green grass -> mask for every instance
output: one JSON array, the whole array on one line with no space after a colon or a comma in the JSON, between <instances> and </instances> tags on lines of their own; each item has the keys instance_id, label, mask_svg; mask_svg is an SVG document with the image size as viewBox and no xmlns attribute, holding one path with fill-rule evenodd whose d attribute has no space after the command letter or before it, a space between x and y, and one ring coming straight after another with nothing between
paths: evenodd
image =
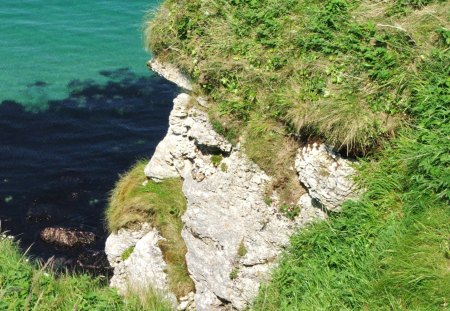
<instances>
[{"instance_id":1,"label":"green grass","mask_svg":"<svg viewBox=\"0 0 450 311\"><path fill-rule=\"evenodd\" d=\"M219 166L223 159L223 156L221 155L212 155L211 157L211 161L214 166L217 167Z\"/></svg>"},{"instance_id":2,"label":"green grass","mask_svg":"<svg viewBox=\"0 0 450 311\"><path fill-rule=\"evenodd\" d=\"M234 269L230 272L229 277L232 281L233 280L237 279L239 271L237 268L232 268Z\"/></svg>"},{"instance_id":3,"label":"green grass","mask_svg":"<svg viewBox=\"0 0 450 311\"><path fill-rule=\"evenodd\" d=\"M115 290L108 287L105 281L85 274L77 275L66 273L55 275L49 266L39 266L27 257L21 253L17 243L7 238L0 237L0 310L9 310L13 311L20 310L28 311L34 310L38 311L57 310L63 311L72 310L88 311L95 310L142 310L167 311L172 310L171 305L154 292L140 293L136 296L120 297Z\"/></svg>"},{"instance_id":4,"label":"green grass","mask_svg":"<svg viewBox=\"0 0 450 311\"><path fill-rule=\"evenodd\" d=\"M414 95L409 101L410 115L415 120L410 128L405 129L380 152L376 159L368 160L361 167L359 181L366 191L360 202L346 202L341 214L333 215L328 221L315 224L292 238L290 248L282 260L280 266L274 273L273 281L264 286L254 306L255 310L443 310L449 309L450 291L450 262L449 249L450 227L450 137L449 74L450 54L447 47L435 51L428 60L421 64L412 81Z\"/></svg>"},{"instance_id":5,"label":"green grass","mask_svg":"<svg viewBox=\"0 0 450 311\"><path fill-rule=\"evenodd\" d=\"M410 75L414 72L417 59L428 45L434 43L435 38L429 36L426 41L413 39L422 35L408 29L422 29L428 36L430 27L434 30L441 26L449 26L446 14L450 8L446 1L432 11L422 11L416 20L398 13L380 17L373 12L387 12L393 7L419 9L435 1L383 1L374 6L372 1L351 1L339 0L317 1L312 0L294 1L287 0L235 1L180 1L166 0L160 12L147 28L148 43L150 48L159 58L173 63L189 73L201 87L200 91L215 103L215 125L225 133L229 127L241 134L252 134L252 123L263 124L276 122L277 128L283 128L290 132L312 137L318 136L323 140L337 148L360 154L369 152L378 146L385 138L392 137L403 121L405 105L410 95L407 87Z\"/></svg>"},{"instance_id":6,"label":"green grass","mask_svg":"<svg viewBox=\"0 0 450 311\"><path fill-rule=\"evenodd\" d=\"M341 214L332 214L328 221L317 223L292 237L291 245L275 271L271 282L263 286L253 306L254 310L444 310L450 308L449 210L450 196L450 135L449 96L450 1L433 0L348 1L344 0L234 0L230 1L166 0L163 7L146 29L149 48L163 61L171 62L189 74L196 84L194 92L208 98L212 104L208 111L214 129L234 143L241 142L245 153L273 178L267 197L275 190L282 197L280 206L296 203L297 179L290 169L296 149L305 142L322 141L351 156L363 157L357 180L366 191L361 201L345 203Z\"/></svg>"},{"instance_id":7,"label":"green grass","mask_svg":"<svg viewBox=\"0 0 450 311\"><path fill-rule=\"evenodd\" d=\"M237 251L238 256L243 257L247 254L248 251L243 242L244 241L241 241L238 248L238 253Z\"/></svg>"},{"instance_id":8,"label":"green grass","mask_svg":"<svg viewBox=\"0 0 450 311\"><path fill-rule=\"evenodd\" d=\"M131 255L133 252L135 247L133 246L128 247L123 253L122 252L121 259L124 261L128 259Z\"/></svg>"},{"instance_id":9,"label":"green grass","mask_svg":"<svg viewBox=\"0 0 450 311\"><path fill-rule=\"evenodd\" d=\"M182 192L182 179L167 179L158 183L147 179L144 174L145 161L140 161L119 179L111 195L109 205L106 212L106 217L108 228L112 233L122 228L131 228L141 223L148 222L157 229L164 239L160 241L159 246L163 253L163 257L168 266L169 288L179 298L194 290L194 285L189 276L185 260L186 247L181 236L182 224L181 217L186 210L186 200Z\"/></svg>"}]
</instances>

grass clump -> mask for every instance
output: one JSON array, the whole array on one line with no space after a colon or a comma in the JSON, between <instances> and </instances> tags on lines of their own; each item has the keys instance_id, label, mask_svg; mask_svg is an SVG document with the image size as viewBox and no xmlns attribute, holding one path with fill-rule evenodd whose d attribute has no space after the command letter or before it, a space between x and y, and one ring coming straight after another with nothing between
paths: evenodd
<instances>
[{"instance_id":1,"label":"grass clump","mask_svg":"<svg viewBox=\"0 0 450 311\"><path fill-rule=\"evenodd\" d=\"M222 172L226 172L228 171L228 167L226 163L221 163L220 168Z\"/></svg>"},{"instance_id":2,"label":"grass clump","mask_svg":"<svg viewBox=\"0 0 450 311\"><path fill-rule=\"evenodd\" d=\"M133 252L135 247L133 246L128 247L123 253L122 252L121 259L124 261L128 259L131 255Z\"/></svg>"},{"instance_id":3,"label":"grass clump","mask_svg":"<svg viewBox=\"0 0 450 311\"><path fill-rule=\"evenodd\" d=\"M229 275L229 278L232 280L234 280L238 278L238 276L239 270L237 268L233 268Z\"/></svg>"},{"instance_id":4,"label":"grass clump","mask_svg":"<svg viewBox=\"0 0 450 311\"><path fill-rule=\"evenodd\" d=\"M280 209L281 212L288 218L292 220L294 220L300 213L300 207L297 205L293 205L283 204Z\"/></svg>"},{"instance_id":5,"label":"grass clump","mask_svg":"<svg viewBox=\"0 0 450 311\"><path fill-rule=\"evenodd\" d=\"M184 296L194 289L194 285L189 276L185 260L186 247L181 236L182 224L181 217L186 209L186 201L181 189L182 185L182 180L177 178L164 180L161 182L147 181L144 172L146 161L140 161L119 180L111 195L106 215L108 227L111 232L124 228L130 228L140 223L149 222L156 228L164 239L160 241L159 246L163 253L163 257L168 266L169 288L179 297Z\"/></svg>"},{"instance_id":6,"label":"grass clump","mask_svg":"<svg viewBox=\"0 0 450 311\"><path fill-rule=\"evenodd\" d=\"M215 155L215 154L211 156L211 163L212 163L214 167L218 167L222 161L223 160L223 156L221 155Z\"/></svg>"},{"instance_id":7,"label":"grass clump","mask_svg":"<svg viewBox=\"0 0 450 311\"><path fill-rule=\"evenodd\" d=\"M239 255L237 256L243 257L248 253L247 248L246 248L244 243L243 240L242 240L239 245L237 254Z\"/></svg>"},{"instance_id":8,"label":"grass clump","mask_svg":"<svg viewBox=\"0 0 450 311\"><path fill-rule=\"evenodd\" d=\"M114 289L109 288L104 280L83 274L77 275L66 273L55 275L48 265L40 266L33 262L25 255L21 254L17 243L7 238L0 238L0 310L37 310L42 311L58 310L62 311L71 310L146 310L158 310L165 311L173 310L170 304L155 292L141 293L137 296L120 297Z\"/></svg>"}]
</instances>

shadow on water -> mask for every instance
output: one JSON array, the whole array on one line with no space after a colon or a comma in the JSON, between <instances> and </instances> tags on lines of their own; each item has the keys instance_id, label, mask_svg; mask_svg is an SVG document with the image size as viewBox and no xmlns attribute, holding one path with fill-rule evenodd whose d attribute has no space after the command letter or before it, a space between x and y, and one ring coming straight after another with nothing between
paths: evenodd
<instances>
[{"instance_id":1,"label":"shadow on water","mask_svg":"<svg viewBox=\"0 0 450 311\"><path fill-rule=\"evenodd\" d=\"M31 246L30 254L45 261L54 255L57 267L95 267L104 265L103 247L106 236L103 214L108 193L112 189L120 174L126 170L139 158L151 156L157 144L164 136L168 127L168 116L172 106L172 101L178 91L175 85L157 76L137 76L125 68L99 72L108 82L100 84L93 81L73 81L68 84L69 96L62 100L48 101L46 111L29 112L19 103L12 101L3 101L0 105L0 212L1 228L20 238L23 249ZM97 236L95 244L79 248L65 248L45 243L40 238L40 232L46 227L63 227L93 232ZM29 88L46 88L48 83L36 80Z\"/></svg>"}]
</instances>

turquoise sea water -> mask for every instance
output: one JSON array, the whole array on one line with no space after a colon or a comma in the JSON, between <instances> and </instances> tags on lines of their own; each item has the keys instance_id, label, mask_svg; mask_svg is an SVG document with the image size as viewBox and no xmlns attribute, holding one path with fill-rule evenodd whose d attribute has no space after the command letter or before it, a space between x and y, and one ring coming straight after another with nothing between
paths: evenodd
<instances>
[{"instance_id":1,"label":"turquoise sea water","mask_svg":"<svg viewBox=\"0 0 450 311\"><path fill-rule=\"evenodd\" d=\"M175 85L149 72L145 65L150 56L144 50L141 34L143 19L147 11L156 9L159 1L143 0L110 0L106 1L84 0L0 0L0 229L19 237L24 250L32 244L31 255L47 260L54 255L56 265L103 271L105 267L104 242L107 235L104 222L104 213L108 194L121 174L140 158L150 158L157 144L166 133L172 102L178 91ZM40 232L47 227L60 227L92 232L97 236L95 244L70 249L46 243L40 238Z\"/></svg>"},{"instance_id":2,"label":"turquoise sea water","mask_svg":"<svg viewBox=\"0 0 450 311\"><path fill-rule=\"evenodd\" d=\"M141 32L144 14L156 9L160 1L150 0L102 0L0 0L0 100L13 100L21 103L33 110L46 109L49 99L60 99L68 95L67 85L70 81L90 79L101 82L106 80L98 71L126 68L137 74L148 74L145 64L149 57L144 48Z\"/></svg>"}]
</instances>

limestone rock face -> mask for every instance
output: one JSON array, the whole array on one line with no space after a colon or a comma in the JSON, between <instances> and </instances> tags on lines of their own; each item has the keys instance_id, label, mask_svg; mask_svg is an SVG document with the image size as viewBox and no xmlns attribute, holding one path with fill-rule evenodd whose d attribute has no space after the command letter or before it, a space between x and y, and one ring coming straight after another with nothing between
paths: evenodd
<instances>
[{"instance_id":1,"label":"limestone rock face","mask_svg":"<svg viewBox=\"0 0 450 311\"><path fill-rule=\"evenodd\" d=\"M162 238L156 230L151 228L149 224L143 224L139 230L121 229L116 233L112 233L108 238L105 245L105 251L108 257L110 264L114 269L114 275L111 280L110 285L118 289L119 293L124 294L130 289L137 290L151 288L166 293L168 292L167 281L167 276L165 272L166 264L163 259L162 252L158 245L158 241ZM131 247L135 247L128 258L123 258L123 253ZM166 295L171 300L176 302L176 298L172 295Z\"/></svg>"},{"instance_id":2,"label":"limestone rock face","mask_svg":"<svg viewBox=\"0 0 450 311\"><path fill-rule=\"evenodd\" d=\"M295 229L307 222L323 216L321 211L298 217L294 222L279 213L277 207L264 204L264 189L270 178L239 151L234 149L224 138L214 132L205 113L195 108L188 108L191 97L186 94L181 94L174 100L174 108L170 116L170 127L166 136L157 148L154 155L145 170L147 176L156 180L180 175L183 179L183 192L187 199L187 210L182 218L184 225L182 235L187 247L186 259L189 272L196 285L195 301L197 310L222 310L229 308L244 309L256 296L260 283L268 279L270 269L274 266L281 249L288 243L289 237ZM211 159L213 155L222 157L221 164L213 163Z\"/></svg>"},{"instance_id":3,"label":"limestone rock face","mask_svg":"<svg viewBox=\"0 0 450 311\"><path fill-rule=\"evenodd\" d=\"M155 58L148 62L147 66L152 70L160 75L164 76L164 78L170 81L187 90L192 90L192 84L189 78L180 72L178 68L168 63L164 63L159 61L159 60Z\"/></svg>"},{"instance_id":4,"label":"limestone rock face","mask_svg":"<svg viewBox=\"0 0 450 311\"><path fill-rule=\"evenodd\" d=\"M167 178L179 177L183 179L183 192L187 200L187 210L182 217L183 224L182 235L187 248L186 260L189 273L195 284L196 292L188 297L180 298L178 310L214 311L219 310L244 310L256 296L261 282L267 281L271 270L276 264L277 257L288 243L290 235L310 221L327 218L324 209L336 210L343 201L353 195L353 184L346 178L354 172L348 162L330 151L324 146L313 145L299 150L295 164L300 180L308 189L309 193L302 196L297 204L301 207L299 216L292 220L281 214L275 204L267 205L264 200L265 190L271 179L242 153L214 131L206 113L197 106L207 107L208 103L202 98L193 98L187 94L180 94L174 101L174 106L169 119L169 128L166 136L159 144L145 169L146 176L157 181ZM147 225L140 230L122 230L108 238L106 247L109 261L116 271L111 284L119 288L124 286L121 280L126 280L163 289L167 288L167 277L164 273L165 264L160 251L157 247L158 234ZM186 89L192 89L177 69L154 60L149 64L155 71ZM122 261L121 256L130 245L137 245L130 258Z\"/></svg>"},{"instance_id":5,"label":"limestone rock face","mask_svg":"<svg viewBox=\"0 0 450 311\"><path fill-rule=\"evenodd\" d=\"M356 172L351 166L351 162L343 158L326 146L322 144L319 145L314 143L298 150L295 162L295 166L299 176L300 181L305 185L308 190L311 197L316 200L327 209L331 211L338 210L341 204L348 199L354 198L358 195L355 186L351 180L351 176Z\"/></svg>"}]
</instances>

